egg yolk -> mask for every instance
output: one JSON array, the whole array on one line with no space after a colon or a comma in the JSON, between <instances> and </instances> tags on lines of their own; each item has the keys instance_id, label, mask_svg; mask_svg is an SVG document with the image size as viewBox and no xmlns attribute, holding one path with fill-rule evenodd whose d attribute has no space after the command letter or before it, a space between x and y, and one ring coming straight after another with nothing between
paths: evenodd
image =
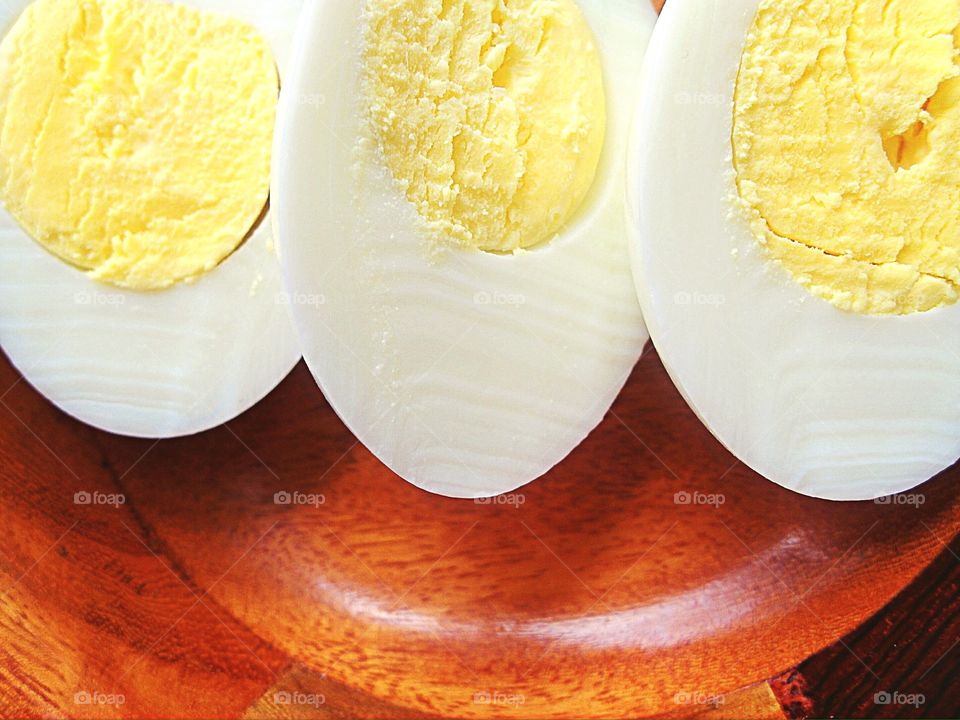
<instances>
[{"instance_id":1,"label":"egg yolk","mask_svg":"<svg viewBox=\"0 0 960 720\"><path fill-rule=\"evenodd\" d=\"M956 303L960 282L960 0L763 0L746 42L735 93L733 151L739 195L767 252L814 294L844 310L872 314L910 314Z\"/></svg>"},{"instance_id":2,"label":"egg yolk","mask_svg":"<svg viewBox=\"0 0 960 720\"><path fill-rule=\"evenodd\" d=\"M604 141L606 114L601 62L590 28L573 0L368 0L363 83L370 129L390 170L434 237L450 238L468 247L494 252L508 252L537 245L554 237L582 204L594 181Z\"/></svg>"},{"instance_id":3,"label":"egg yolk","mask_svg":"<svg viewBox=\"0 0 960 720\"><path fill-rule=\"evenodd\" d=\"M268 198L272 137L279 80L269 45L254 29L241 21L155 0L37 0L26 9L0 45L0 197L24 229L49 251L100 280L121 287L144 290L164 288L210 271L238 247L262 214Z\"/></svg>"}]
</instances>

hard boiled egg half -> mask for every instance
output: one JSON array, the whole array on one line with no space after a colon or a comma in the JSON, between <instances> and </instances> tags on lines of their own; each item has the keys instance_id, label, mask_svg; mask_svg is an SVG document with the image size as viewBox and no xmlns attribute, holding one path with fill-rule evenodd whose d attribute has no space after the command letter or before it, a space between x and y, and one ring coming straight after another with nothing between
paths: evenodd
<instances>
[{"instance_id":1,"label":"hard boiled egg half","mask_svg":"<svg viewBox=\"0 0 960 720\"><path fill-rule=\"evenodd\" d=\"M30 383L64 411L98 428L130 436L165 437L197 433L229 420L265 396L300 358L273 245L268 200L272 142L280 77L284 72L300 0L200 0L173 4L156 0L38 0L0 4L0 191L4 207L0 214L0 336L5 353Z\"/></svg>"},{"instance_id":2,"label":"hard boiled egg half","mask_svg":"<svg viewBox=\"0 0 960 720\"><path fill-rule=\"evenodd\" d=\"M512 490L540 476L571 452L604 417L648 340L630 278L624 201L625 151L643 52L655 18L649 3L632 0L313 0L307 3L279 119L279 161L274 187L282 266L306 360L331 404L360 440L395 472L423 489L454 497L488 496Z\"/></svg>"},{"instance_id":3,"label":"hard boiled egg half","mask_svg":"<svg viewBox=\"0 0 960 720\"><path fill-rule=\"evenodd\" d=\"M634 268L644 314L654 341L677 386L708 427L740 460L771 480L806 495L841 500L869 499L911 489L955 463L960 455L960 95L960 3L956 0L670 0L659 22L647 58L630 162Z\"/></svg>"}]
</instances>

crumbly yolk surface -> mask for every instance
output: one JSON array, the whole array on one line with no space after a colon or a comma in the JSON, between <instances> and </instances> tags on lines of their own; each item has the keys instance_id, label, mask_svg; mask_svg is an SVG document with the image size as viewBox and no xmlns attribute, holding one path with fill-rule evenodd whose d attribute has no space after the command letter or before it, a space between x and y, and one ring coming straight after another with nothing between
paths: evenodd
<instances>
[{"instance_id":1,"label":"crumbly yolk surface","mask_svg":"<svg viewBox=\"0 0 960 720\"><path fill-rule=\"evenodd\" d=\"M163 288L211 270L238 247L261 215L268 199L271 147L278 87L275 63L268 44L253 28L237 20L155 0L38 0L29 6L0 44L0 194L6 207L32 237L61 259L89 272L94 278L122 287L145 290Z\"/></svg>"},{"instance_id":2,"label":"crumbly yolk surface","mask_svg":"<svg viewBox=\"0 0 960 720\"><path fill-rule=\"evenodd\" d=\"M756 233L768 253L813 293L845 310L873 314L909 314L956 303L960 286L960 0L763 0L746 43L735 94L733 148L739 197L752 216Z\"/></svg>"},{"instance_id":3,"label":"crumbly yolk surface","mask_svg":"<svg viewBox=\"0 0 960 720\"><path fill-rule=\"evenodd\" d=\"M573 0L368 0L363 83L370 124L387 166L433 234L485 251L508 252L536 245L552 238L578 209L593 184L604 141L606 117L601 61L590 28Z\"/></svg>"}]
</instances>

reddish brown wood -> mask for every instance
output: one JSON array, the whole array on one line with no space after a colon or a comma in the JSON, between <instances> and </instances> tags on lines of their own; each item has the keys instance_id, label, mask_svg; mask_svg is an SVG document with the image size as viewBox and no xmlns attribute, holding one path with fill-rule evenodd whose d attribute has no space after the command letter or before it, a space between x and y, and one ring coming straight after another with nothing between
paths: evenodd
<instances>
[{"instance_id":1,"label":"reddish brown wood","mask_svg":"<svg viewBox=\"0 0 960 720\"><path fill-rule=\"evenodd\" d=\"M258 408L223 428L196 437L156 444L104 435L64 417L21 381L4 396L0 416L0 487L5 540L0 545L0 569L6 590L0 621L0 708L73 714L73 694L83 689L125 694L124 716L237 716L282 679L291 661L325 675L356 714L383 718L385 707L456 716L632 716L700 710L698 702L779 673L858 625L912 579L958 528L957 470L924 486L924 506L839 505L803 498L770 484L743 468L709 436L678 396L653 353L647 353L603 426L560 467L513 498L516 504L483 505L428 496L396 478L362 448L337 420L302 367ZM118 509L75 506L72 495L81 490L125 493L128 503ZM319 507L275 505L274 494L285 490L325 496ZM675 504L677 491L724 495L720 508ZM7 364L0 365L0 387L9 387L17 378ZM511 705L476 704L488 692Z\"/></svg>"},{"instance_id":2,"label":"reddish brown wood","mask_svg":"<svg viewBox=\"0 0 960 720\"><path fill-rule=\"evenodd\" d=\"M814 703L806 709L808 715L829 715L843 717L896 718L910 717L960 718L960 541L957 537L907 591L903 592L880 614L872 618L839 643L804 662L798 670Z\"/></svg>"}]
</instances>

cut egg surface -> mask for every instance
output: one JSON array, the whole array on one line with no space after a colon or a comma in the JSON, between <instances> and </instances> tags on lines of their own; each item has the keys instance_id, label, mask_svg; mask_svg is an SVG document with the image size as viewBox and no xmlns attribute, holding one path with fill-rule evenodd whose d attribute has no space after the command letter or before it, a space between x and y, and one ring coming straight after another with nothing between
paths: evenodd
<instances>
[{"instance_id":1,"label":"cut egg surface","mask_svg":"<svg viewBox=\"0 0 960 720\"><path fill-rule=\"evenodd\" d=\"M877 0L671 0L659 21L646 58L630 153L628 188L633 269L646 322L663 362L683 396L709 429L740 461L774 482L804 495L835 500L866 500L910 490L954 464L960 456L960 308L956 305L960 265L960 177L957 153L960 122L960 2Z\"/></svg>"},{"instance_id":2,"label":"cut egg surface","mask_svg":"<svg viewBox=\"0 0 960 720\"><path fill-rule=\"evenodd\" d=\"M273 133L280 78L284 75L302 0L196 0L173 4L160 0L37 1L0 3L2 126L3 206L0 213L0 340L6 355L29 383L65 412L90 425L121 435L162 438L194 434L226 423L258 402L287 375L301 357L277 260L268 201Z\"/></svg>"},{"instance_id":3,"label":"cut egg surface","mask_svg":"<svg viewBox=\"0 0 960 720\"><path fill-rule=\"evenodd\" d=\"M452 497L486 497L513 490L541 476L570 453L605 416L648 340L630 275L624 200L626 148L642 56L656 17L648 4L631 0L341 0L313 0L306 5L287 91L281 101L274 194L283 271L305 357L328 400L357 437L393 471L422 489Z\"/></svg>"}]
</instances>

